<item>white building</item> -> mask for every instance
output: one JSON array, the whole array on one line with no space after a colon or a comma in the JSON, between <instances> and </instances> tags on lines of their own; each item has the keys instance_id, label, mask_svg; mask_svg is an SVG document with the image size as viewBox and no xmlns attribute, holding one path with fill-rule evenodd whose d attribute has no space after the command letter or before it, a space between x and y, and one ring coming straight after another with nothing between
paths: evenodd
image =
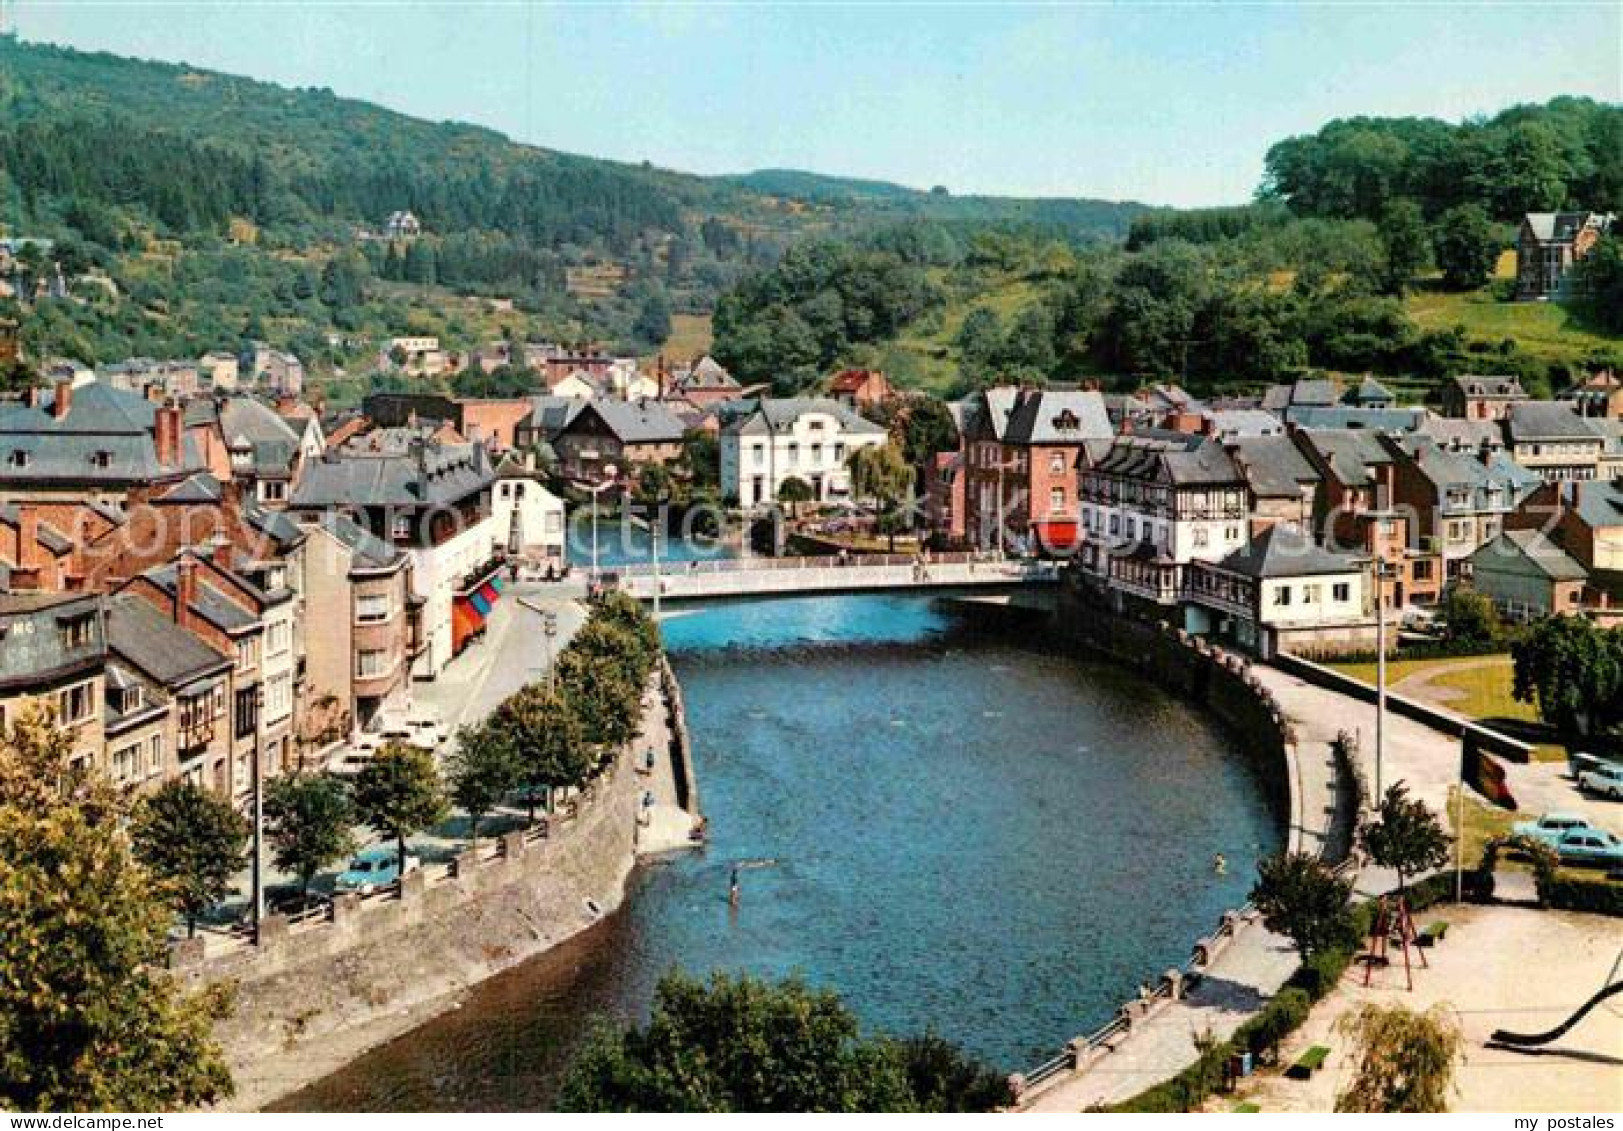
<instances>
[{"instance_id":1,"label":"white building","mask_svg":"<svg viewBox=\"0 0 1623 1131\"><path fill-rule=\"evenodd\" d=\"M794 478L806 483L814 500L828 501L850 497L851 486L847 460L855 449L884 445L887 431L835 401L823 398L761 399L725 424L720 434L720 485L724 497L736 498L744 509L768 505L777 500L783 484Z\"/></svg>"},{"instance_id":2,"label":"white building","mask_svg":"<svg viewBox=\"0 0 1623 1131\"><path fill-rule=\"evenodd\" d=\"M482 444L437 445L414 439L407 452L329 455L306 466L290 505L302 518L314 520L334 511L347 514L385 542L407 552L411 560L414 597L421 602L419 652L412 670L416 678L433 679L484 627L488 613L503 589L501 573L511 518L505 527L491 510L495 471Z\"/></svg>"},{"instance_id":3,"label":"white building","mask_svg":"<svg viewBox=\"0 0 1623 1131\"><path fill-rule=\"evenodd\" d=\"M566 556L566 527L564 502L546 488L539 473L510 454L497 468L492 497L492 511L498 529L506 532L505 547L509 557L543 567L563 564Z\"/></svg>"},{"instance_id":4,"label":"white building","mask_svg":"<svg viewBox=\"0 0 1623 1131\"><path fill-rule=\"evenodd\" d=\"M1268 659L1281 651L1313 655L1367 650L1375 646L1373 591L1369 560L1325 550L1294 527L1279 523L1264 530L1245 546L1216 562L1195 561L1186 573L1185 626L1192 632L1215 635Z\"/></svg>"},{"instance_id":5,"label":"white building","mask_svg":"<svg viewBox=\"0 0 1623 1131\"><path fill-rule=\"evenodd\" d=\"M1221 443L1210 438L1176 433L1132 434L1118 438L1100 458L1082 470L1080 486L1083 532L1082 567L1119 588L1162 604L1175 604L1183 591L1185 567L1195 560L1217 561L1245 545L1249 514L1246 484L1239 468Z\"/></svg>"}]
</instances>

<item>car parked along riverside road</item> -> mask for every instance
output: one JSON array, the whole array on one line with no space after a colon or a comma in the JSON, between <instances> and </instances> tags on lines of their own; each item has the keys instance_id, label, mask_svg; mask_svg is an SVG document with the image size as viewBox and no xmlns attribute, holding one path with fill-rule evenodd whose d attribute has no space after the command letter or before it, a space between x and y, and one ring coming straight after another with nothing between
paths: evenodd
<instances>
[{"instance_id":1,"label":"car parked along riverside road","mask_svg":"<svg viewBox=\"0 0 1623 1131\"><path fill-rule=\"evenodd\" d=\"M1623 765L1608 763L1595 768L1582 771L1578 776L1579 789L1583 791L1617 800L1623 800Z\"/></svg>"},{"instance_id":2,"label":"car parked along riverside road","mask_svg":"<svg viewBox=\"0 0 1623 1131\"><path fill-rule=\"evenodd\" d=\"M396 882L403 874L399 864L399 857L396 848L379 846L363 850L351 860L347 869L337 877L334 887L338 892L355 892L365 895ZM404 873L408 874L418 869L421 863L419 858L409 853L405 857Z\"/></svg>"},{"instance_id":3,"label":"car parked along riverside road","mask_svg":"<svg viewBox=\"0 0 1623 1131\"><path fill-rule=\"evenodd\" d=\"M1590 831L1590 825L1586 818L1572 813L1553 812L1541 815L1536 821L1518 822L1513 825L1512 831L1514 835L1535 839L1553 847L1570 831L1581 830Z\"/></svg>"}]
</instances>

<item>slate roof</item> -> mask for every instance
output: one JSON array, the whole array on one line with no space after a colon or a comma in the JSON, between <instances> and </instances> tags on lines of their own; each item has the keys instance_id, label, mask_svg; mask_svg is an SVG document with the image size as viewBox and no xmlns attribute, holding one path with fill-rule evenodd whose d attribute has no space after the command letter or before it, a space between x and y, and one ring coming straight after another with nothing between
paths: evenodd
<instances>
[{"instance_id":1,"label":"slate roof","mask_svg":"<svg viewBox=\"0 0 1623 1131\"><path fill-rule=\"evenodd\" d=\"M403 562L405 555L374 535L363 526L342 515L327 512L318 521L319 526L352 552L352 568L367 570L385 570L395 568Z\"/></svg>"},{"instance_id":2,"label":"slate roof","mask_svg":"<svg viewBox=\"0 0 1623 1131\"><path fill-rule=\"evenodd\" d=\"M544 395L530 397L532 410L527 422L530 428L549 437L555 436L570 424L587 403L585 399Z\"/></svg>"},{"instance_id":3,"label":"slate roof","mask_svg":"<svg viewBox=\"0 0 1623 1131\"><path fill-rule=\"evenodd\" d=\"M1085 440L1111 437L1114 433L1102 396L1095 391L1070 391L1028 390L1018 397L1010 410L1005 429L1004 442L1015 444L1074 444Z\"/></svg>"},{"instance_id":4,"label":"slate roof","mask_svg":"<svg viewBox=\"0 0 1623 1131\"><path fill-rule=\"evenodd\" d=\"M1221 569L1258 579L1267 579L1353 573L1362 569L1358 559L1326 550L1296 529L1283 524L1276 524L1265 529L1244 546L1225 557L1218 564Z\"/></svg>"},{"instance_id":5,"label":"slate roof","mask_svg":"<svg viewBox=\"0 0 1623 1131\"><path fill-rule=\"evenodd\" d=\"M1366 376L1355 389L1349 391L1343 398L1344 402L1350 405L1361 406L1389 405L1395 402L1395 395L1372 376Z\"/></svg>"},{"instance_id":6,"label":"slate roof","mask_svg":"<svg viewBox=\"0 0 1623 1131\"><path fill-rule=\"evenodd\" d=\"M738 381L723 367L707 354L690 369L678 376L673 386L679 391L702 390L735 390L741 387Z\"/></svg>"},{"instance_id":7,"label":"slate roof","mask_svg":"<svg viewBox=\"0 0 1623 1131\"><path fill-rule=\"evenodd\" d=\"M1612 527L1623 527L1623 480L1595 480L1575 484L1576 494L1573 509L1581 520L1591 528Z\"/></svg>"},{"instance_id":8,"label":"slate roof","mask_svg":"<svg viewBox=\"0 0 1623 1131\"><path fill-rule=\"evenodd\" d=\"M1428 437L1413 435L1389 440L1409 461L1414 470L1431 482L1437 493L1439 508L1446 514L1467 514L1488 511L1508 512L1543 479L1501 456L1486 464L1471 455L1442 448Z\"/></svg>"},{"instance_id":9,"label":"slate roof","mask_svg":"<svg viewBox=\"0 0 1623 1131\"><path fill-rule=\"evenodd\" d=\"M1374 480L1369 471L1369 467L1390 464L1393 457L1382 444L1376 433L1363 430L1307 430L1299 431L1298 436L1313 450L1328 467L1337 480L1350 487L1362 487L1372 485Z\"/></svg>"},{"instance_id":10,"label":"slate roof","mask_svg":"<svg viewBox=\"0 0 1623 1131\"><path fill-rule=\"evenodd\" d=\"M839 402L828 398L763 398L755 401L727 423L724 430L732 435L764 435L769 428L776 433L788 431L802 416L813 412L836 417L843 434L885 434L885 429L862 417Z\"/></svg>"},{"instance_id":11,"label":"slate roof","mask_svg":"<svg viewBox=\"0 0 1623 1131\"><path fill-rule=\"evenodd\" d=\"M1559 402L1523 401L1510 406L1506 429L1513 443L1519 443L1549 440L1562 441L1603 441L1607 438L1590 419L1578 415L1571 404Z\"/></svg>"},{"instance_id":12,"label":"slate roof","mask_svg":"<svg viewBox=\"0 0 1623 1131\"><path fill-rule=\"evenodd\" d=\"M252 449L255 467L287 468L298 448L299 432L269 406L255 398L247 396L234 396L222 399L219 408L220 427L227 446L234 449Z\"/></svg>"},{"instance_id":13,"label":"slate roof","mask_svg":"<svg viewBox=\"0 0 1623 1131\"><path fill-rule=\"evenodd\" d=\"M0 594L0 671L0 687L23 686L99 667L105 658L104 627L99 597L76 594ZM88 641L82 644L70 646L66 637L58 628L61 619L81 616L88 612L97 612ZM18 624L28 624L28 630L18 630Z\"/></svg>"},{"instance_id":14,"label":"slate roof","mask_svg":"<svg viewBox=\"0 0 1623 1131\"><path fill-rule=\"evenodd\" d=\"M1455 418L1428 412L1419 425L1417 434L1429 437L1442 446L1448 448L1479 450L1485 445L1491 448L1501 448L1505 438L1499 421Z\"/></svg>"},{"instance_id":15,"label":"slate roof","mask_svg":"<svg viewBox=\"0 0 1623 1131\"><path fill-rule=\"evenodd\" d=\"M227 597L211 584L205 576L196 576L192 606L193 612L224 632L235 633L256 627L259 618ZM166 565L152 568L140 575L173 599L176 593L177 579L177 568L174 562Z\"/></svg>"},{"instance_id":16,"label":"slate roof","mask_svg":"<svg viewBox=\"0 0 1623 1131\"><path fill-rule=\"evenodd\" d=\"M1117 438L1106 453L1096 462L1094 469L1103 474L1149 480L1164 477L1176 485L1185 486L1236 484L1243 482L1239 469L1232 458L1220 443L1205 437L1173 432L1155 434L1137 433Z\"/></svg>"},{"instance_id":17,"label":"slate roof","mask_svg":"<svg viewBox=\"0 0 1623 1131\"><path fill-rule=\"evenodd\" d=\"M1411 431L1420 426L1425 414L1422 408L1371 408L1346 405L1293 407L1287 411L1287 420L1302 428L1333 429L1357 429L1387 431Z\"/></svg>"},{"instance_id":18,"label":"slate roof","mask_svg":"<svg viewBox=\"0 0 1623 1131\"><path fill-rule=\"evenodd\" d=\"M1284 432L1284 424L1276 415L1263 409L1212 409L1207 412L1207 417L1211 422L1214 434L1224 437L1260 437L1277 435Z\"/></svg>"},{"instance_id":19,"label":"slate roof","mask_svg":"<svg viewBox=\"0 0 1623 1131\"><path fill-rule=\"evenodd\" d=\"M1586 580L1588 575L1581 565L1540 531L1534 530L1511 530L1502 532L1492 541L1478 548L1470 557L1474 564L1484 560L1514 556L1522 558L1552 580L1559 581Z\"/></svg>"},{"instance_id":20,"label":"slate roof","mask_svg":"<svg viewBox=\"0 0 1623 1131\"><path fill-rule=\"evenodd\" d=\"M1458 375L1451 380L1463 395L1473 398L1508 399L1524 399L1527 395L1516 376L1468 375Z\"/></svg>"},{"instance_id":21,"label":"slate roof","mask_svg":"<svg viewBox=\"0 0 1623 1131\"><path fill-rule=\"evenodd\" d=\"M181 467L159 463L152 433L157 407L144 397L96 381L75 388L67 415L59 420L42 409L16 404L0 407L0 480L27 484L61 482L121 485L166 479L185 469L203 466L196 445L188 435L181 438ZM53 394L44 398L44 405L55 404ZM26 461L19 465L17 452Z\"/></svg>"},{"instance_id":22,"label":"slate roof","mask_svg":"<svg viewBox=\"0 0 1623 1131\"><path fill-rule=\"evenodd\" d=\"M1574 239L1578 232L1592 223L1604 232L1609 229L1614 218L1611 214L1604 214L1587 211L1564 211L1560 212L1531 212L1526 214L1525 220L1535 239L1546 242L1569 242Z\"/></svg>"},{"instance_id":23,"label":"slate roof","mask_svg":"<svg viewBox=\"0 0 1623 1131\"><path fill-rule=\"evenodd\" d=\"M219 503L223 498L224 493L222 484L212 475L206 472L197 472L154 497L157 502L180 504L198 504Z\"/></svg>"},{"instance_id":24,"label":"slate roof","mask_svg":"<svg viewBox=\"0 0 1623 1131\"><path fill-rule=\"evenodd\" d=\"M1300 498L1304 487L1316 484L1322 478L1289 435L1239 437L1230 443L1235 461L1252 492L1260 498Z\"/></svg>"},{"instance_id":25,"label":"slate roof","mask_svg":"<svg viewBox=\"0 0 1623 1131\"><path fill-rule=\"evenodd\" d=\"M109 648L121 660L166 687L179 688L200 679L230 670L233 660L215 649L193 633L176 624L149 602L132 594L118 594L107 600L107 631Z\"/></svg>"},{"instance_id":26,"label":"slate roof","mask_svg":"<svg viewBox=\"0 0 1623 1131\"><path fill-rule=\"evenodd\" d=\"M483 491L493 479L493 470L483 444L426 445L421 463L410 453L370 455L328 453L321 459L306 462L290 503L293 508L345 507L413 507L455 503Z\"/></svg>"},{"instance_id":27,"label":"slate roof","mask_svg":"<svg viewBox=\"0 0 1623 1131\"><path fill-rule=\"evenodd\" d=\"M582 410L594 412L622 444L657 443L673 443L681 441L686 431L685 425L668 407L658 401L648 400L629 402L611 399L594 399ZM572 428L580 421L580 413L565 428Z\"/></svg>"}]
</instances>

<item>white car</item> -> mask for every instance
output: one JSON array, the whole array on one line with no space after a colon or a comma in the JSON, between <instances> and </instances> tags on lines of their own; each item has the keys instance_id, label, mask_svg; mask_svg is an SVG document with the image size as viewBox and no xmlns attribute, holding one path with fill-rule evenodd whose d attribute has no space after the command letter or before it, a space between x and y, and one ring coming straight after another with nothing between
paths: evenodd
<instances>
[{"instance_id":1,"label":"white car","mask_svg":"<svg viewBox=\"0 0 1623 1131\"><path fill-rule=\"evenodd\" d=\"M1578 784L1581 791L1623 801L1623 765L1608 763L1603 763L1596 768L1583 770L1578 776Z\"/></svg>"}]
</instances>

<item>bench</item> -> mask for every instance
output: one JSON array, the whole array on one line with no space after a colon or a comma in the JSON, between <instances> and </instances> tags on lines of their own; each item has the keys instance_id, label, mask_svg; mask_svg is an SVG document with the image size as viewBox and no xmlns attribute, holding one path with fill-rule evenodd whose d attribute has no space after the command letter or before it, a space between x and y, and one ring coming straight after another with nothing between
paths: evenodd
<instances>
[{"instance_id":1,"label":"bench","mask_svg":"<svg viewBox=\"0 0 1623 1131\"><path fill-rule=\"evenodd\" d=\"M1286 1070L1286 1075L1293 1079L1309 1079L1312 1073L1323 1066L1331 1051L1328 1047L1315 1045L1309 1048Z\"/></svg>"},{"instance_id":2,"label":"bench","mask_svg":"<svg viewBox=\"0 0 1623 1131\"><path fill-rule=\"evenodd\" d=\"M1437 921L1429 924L1416 935L1416 945L1423 947L1432 947L1444 940L1450 924L1446 921Z\"/></svg>"}]
</instances>

